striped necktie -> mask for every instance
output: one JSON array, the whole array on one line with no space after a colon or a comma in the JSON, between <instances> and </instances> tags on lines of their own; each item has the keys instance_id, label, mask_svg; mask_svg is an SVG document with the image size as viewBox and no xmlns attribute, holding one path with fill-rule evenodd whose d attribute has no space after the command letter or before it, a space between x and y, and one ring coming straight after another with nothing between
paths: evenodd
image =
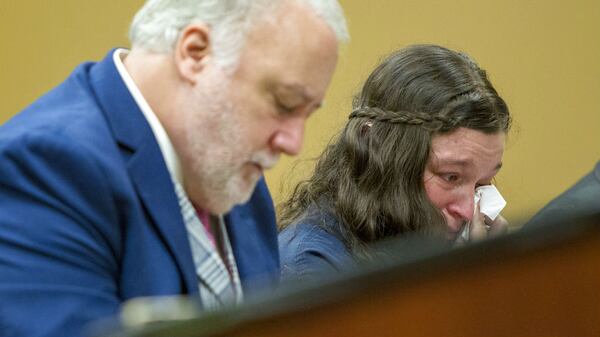
<instances>
[{"instance_id":1,"label":"striped necktie","mask_svg":"<svg viewBox=\"0 0 600 337\"><path fill-rule=\"evenodd\" d=\"M198 279L200 296L206 309L215 309L227 304L241 303L243 295L239 277L224 223L223 218L219 217L215 232L215 243L220 243L223 248L223 258L211 240L204 225L180 184L174 183L181 211L186 228Z\"/></svg>"}]
</instances>

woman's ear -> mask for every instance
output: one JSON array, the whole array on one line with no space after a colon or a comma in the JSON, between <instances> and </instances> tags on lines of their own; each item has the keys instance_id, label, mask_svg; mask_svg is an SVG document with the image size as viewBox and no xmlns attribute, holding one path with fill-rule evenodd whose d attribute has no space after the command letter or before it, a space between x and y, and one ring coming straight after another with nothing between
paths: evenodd
<instances>
[{"instance_id":1,"label":"woman's ear","mask_svg":"<svg viewBox=\"0 0 600 337\"><path fill-rule=\"evenodd\" d=\"M192 84L196 83L198 76L206 66L212 56L212 49L210 37L210 31L207 25L201 24L191 24L183 30L176 44L174 52L174 56L177 70L182 79Z\"/></svg>"}]
</instances>

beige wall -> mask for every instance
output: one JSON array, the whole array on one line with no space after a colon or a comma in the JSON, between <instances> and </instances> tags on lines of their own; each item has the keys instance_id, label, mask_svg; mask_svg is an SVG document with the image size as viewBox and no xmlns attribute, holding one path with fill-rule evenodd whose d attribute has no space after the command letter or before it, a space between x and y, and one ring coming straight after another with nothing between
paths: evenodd
<instances>
[{"instance_id":1,"label":"beige wall","mask_svg":"<svg viewBox=\"0 0 600 337\"><path fill-rule=\"evenodd\" d=\"M97 60L103 57L110 48L117 46L127 46L127 35L128 23L138 7L142 4L144 0L109 1L93 0L0 0L0 123L5 121L42 94L58 84L79 64L85 61Z\"/></svg>"},{"instance_id":2,"label":"beige wall","mask_svg":"<svg viewBox=\"0 0 600 337\"><path fill-rule=\"evenodd\" d=\"M286 157L277 168L266 175L276 202L295 180L307 175L313 163L308 160L319 154L325 144L344 122L349 111L351 97L380 58L390 51L412 43L435 43L468 52L489 72L492 81L511 107L515 122L505 156L505 165L496 182L509 203L505 215L515 223L520 222L587 172L600 157L600 2L596 0L549 1L517 0L487 1L465 0L411 1L391 0L342 0L349 22L353 41L344 49L324 108L313 116L307 125L305 146L295 171L289 171L294 161ZM1 0L0 5L0 122L5 121L37 97L57 84L81 61L100 59L112 46L125 46L128 21L143 0L111 1L81 0Z\"/></svg>"}]
</instances>

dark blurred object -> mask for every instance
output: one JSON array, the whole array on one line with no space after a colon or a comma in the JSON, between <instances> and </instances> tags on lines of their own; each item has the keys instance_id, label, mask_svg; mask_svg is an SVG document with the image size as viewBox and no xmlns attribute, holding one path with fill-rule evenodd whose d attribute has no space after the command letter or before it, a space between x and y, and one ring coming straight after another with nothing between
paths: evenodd
<instances>
[{"instance_id":1,"label":"dark blurred object","mask_svg":"<svg viewBox=\"0 0 600 337\"><path fill-rule=\"evenodd\" d=\"M588 218L580 220L529 228L501 237L455 249L418 240L386 243L382 248L388 257L379 264L366 266L346 275L332 277L319 283L296 284L264 297L251 299L242 306L207 314L191 319L132 327L108 336L113 337L269 336L469 336L600 336L600 291L600 219Z\"/></svg>"},{"instance_id":2,"label":"dark blurred object","mask_svg":"<svg viewBox=\"0 0 600 337\"><path fill-rule=\"evenodd\" d=\"M568 223L574 219L596 216L600 216L600 161L593 170L574 185L562 194L548 204L529 221L525 225L525 227L536 227L553 223Z\"/></svg>"}]
</instances>

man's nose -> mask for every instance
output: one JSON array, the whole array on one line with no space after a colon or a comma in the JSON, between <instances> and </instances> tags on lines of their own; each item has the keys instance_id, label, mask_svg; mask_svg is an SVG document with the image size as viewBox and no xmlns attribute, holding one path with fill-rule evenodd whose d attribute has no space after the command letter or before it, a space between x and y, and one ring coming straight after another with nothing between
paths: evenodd
<instances>
[{"instance_id":1,"label":"man's nose","mask_svg":"<svg viewBox=\"0 0 600 337\"><path fill-rule=\"evenodd\" d=\"M461 219L465 221L471 221L473 217L474 213L474 193L467 192L463 193L448 207L448 211L453 217Z\"/></svg>"},{"instance_id":2,"label":"man's nose","mask_svg":"<svg viewBox=\"0 0 600 337\"><path fill-rule=\"evenodd\" d=\"M280 127L273 136L271 143L271 145L275 151L284 153L291 156L298 155L302 147L305 123L305 118L301 117L296 117L294 118L290 118L283 121Z\"/></svg>"}]
</instances>

